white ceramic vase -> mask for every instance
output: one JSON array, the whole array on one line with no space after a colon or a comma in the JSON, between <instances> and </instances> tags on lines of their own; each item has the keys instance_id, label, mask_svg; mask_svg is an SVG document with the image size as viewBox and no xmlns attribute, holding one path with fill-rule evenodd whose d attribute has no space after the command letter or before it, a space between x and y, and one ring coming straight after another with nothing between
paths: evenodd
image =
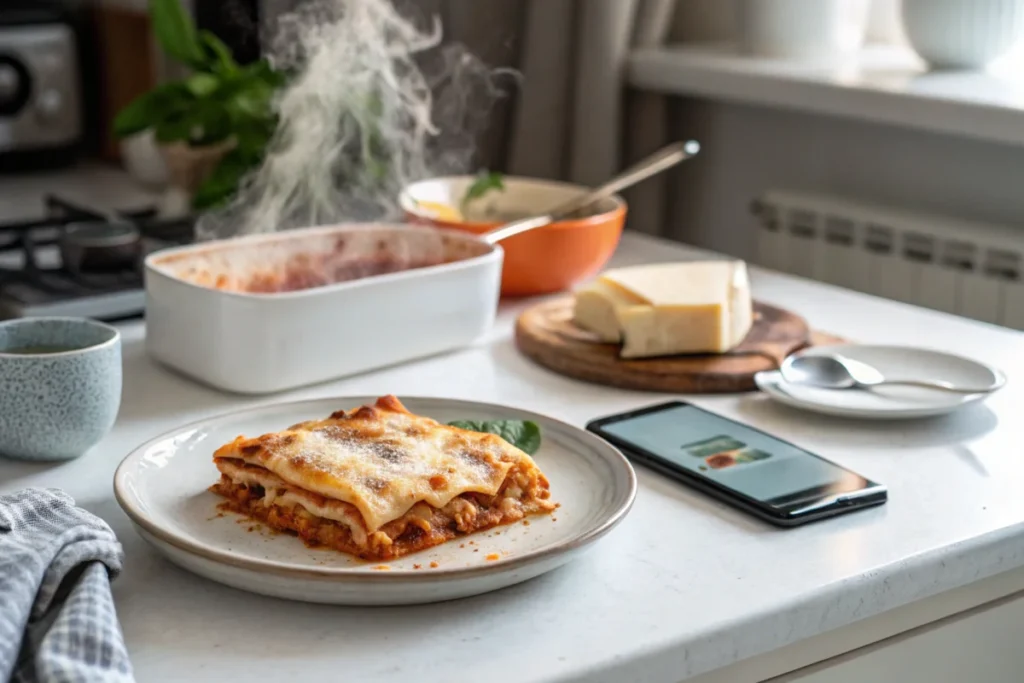
<instances>
[{"instance_id":1,"label":"white ceramic vase","mask_svg":"<svg viewBox=\"0 0 1024 683\"><path fill-rule=\"evenodd\" d=\"M808 61L817 61L845 55L857 49L863 40L869 0L738 0L737 15L741 48L744 53L753 56Z\"/></svg>"},{"instance_id":2,"label":"white ceramic vase","mask_svg":"<svg viewBox=\"0 0 1024 683\"><path fill-rule=\"evenodd\" d=\"M901 0L871 0L871 4L867 22L866 37L866 42L877 44L906 44L906 39L903 33L901 14Z\"/></svg>"},{"instance_id":3,"label":"white ceramic vase","mask_svg":"<svg viewBox=\"0 0 1024 683\"><path fill-rule=\"evenodd\" d=\"M935 68L982 69L1010 51L1024 35L1024 0L903 0L902 14L905 33L910 44L919 56Z\"/></svg>"}]
</instances>

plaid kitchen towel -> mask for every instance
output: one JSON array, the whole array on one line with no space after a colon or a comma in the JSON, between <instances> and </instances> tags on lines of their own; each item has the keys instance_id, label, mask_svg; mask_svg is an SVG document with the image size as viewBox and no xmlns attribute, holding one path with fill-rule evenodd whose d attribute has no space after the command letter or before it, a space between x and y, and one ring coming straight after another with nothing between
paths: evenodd
<instances>
[{"instance_id":1,"label":"plaid kitchen towel","mask_svg":"<svg viewBox=\"0 0 1024 683\"><path fill-rule=\"evenodd\" d=\"M72 497L53 489L28 489L0 497L0 681L19 683L132 683L134 679L115 611L109 581L121 570L123 550L107 523L74 505Z\"/></svg>"}]
</instances>

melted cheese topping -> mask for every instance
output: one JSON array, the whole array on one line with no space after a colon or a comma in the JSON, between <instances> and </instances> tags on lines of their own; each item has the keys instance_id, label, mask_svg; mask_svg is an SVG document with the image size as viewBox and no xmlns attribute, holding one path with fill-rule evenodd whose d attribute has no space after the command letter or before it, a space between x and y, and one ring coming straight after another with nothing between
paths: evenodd
<instances>
[{"instance_id":1,"label":"melted cheese topping","mask_svg":"<svg viewBox=\"0 0 1024 683\"><path fill-rule=\"evenodd\" d=\"M285 483L333 499L349 503L359 510L368 533L402 516L419 501L440 509L457 496L470 491L495 496L513 465L523 472L537 469L531 457L495 435L472 432L440 424L434 420L410 414L394 396L380 398L374 406L365 406L347 413L339 411L326 420L305 422L283 431L251 439L241 437L215 451L214 461L231 458L268 469Z\"/></svg>"}]
</instances>

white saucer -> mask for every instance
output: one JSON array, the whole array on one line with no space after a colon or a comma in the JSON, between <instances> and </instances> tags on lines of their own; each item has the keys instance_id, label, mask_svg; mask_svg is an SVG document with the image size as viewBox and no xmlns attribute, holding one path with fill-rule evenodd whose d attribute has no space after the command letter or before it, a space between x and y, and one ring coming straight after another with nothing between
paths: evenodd
<instances>
[{"instance_id":1,"label":"white saucer","mask_svg":"<svg viewBox=\"0 0 1024 683\"><path fill-rule=\"evenodd\" d=\"M910 387L884 387L872 390L829 390L786 383L778 371L766 371L754 376L759 388L774 399L791 406L828 415L873 419L909 419L947 414L965 405L983 400L991 394L960 395ZM933 350L911 347L864 345L841 345L811 348L800 355L825 355L836 353L872 365L886 377L943 380L959 385L980 387L998 385L1005 381L1002 372L985 364L960 356Z\"/></svg>"}]
</instances>

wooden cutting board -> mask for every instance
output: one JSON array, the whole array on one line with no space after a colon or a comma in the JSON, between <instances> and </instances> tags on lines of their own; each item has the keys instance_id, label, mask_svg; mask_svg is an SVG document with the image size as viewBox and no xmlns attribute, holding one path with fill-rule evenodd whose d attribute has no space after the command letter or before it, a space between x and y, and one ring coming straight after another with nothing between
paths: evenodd
<instances>
[{"instance_id":1,"label":"wooden cutting board","mask_svg":"<svg viewBox=\"0 0 1024 683\"><path fill-rule=\"evenodd\" d=\"M599 342L592 334L577 327L571 322L573 298L569 296L538 303L521 314L516 324L516 343L522 353L537 363L560 374L595 383L630 389L679 393L731 393L757 389L753 378L757 372L776 369L788 354L808 346L843 342L840 338L812 331L805 320L796 313L755 301L755 320L752 330L738 348L726 354L691 355L633 360L619 359L619 345Z\"/></svg>"}]
</instances>

